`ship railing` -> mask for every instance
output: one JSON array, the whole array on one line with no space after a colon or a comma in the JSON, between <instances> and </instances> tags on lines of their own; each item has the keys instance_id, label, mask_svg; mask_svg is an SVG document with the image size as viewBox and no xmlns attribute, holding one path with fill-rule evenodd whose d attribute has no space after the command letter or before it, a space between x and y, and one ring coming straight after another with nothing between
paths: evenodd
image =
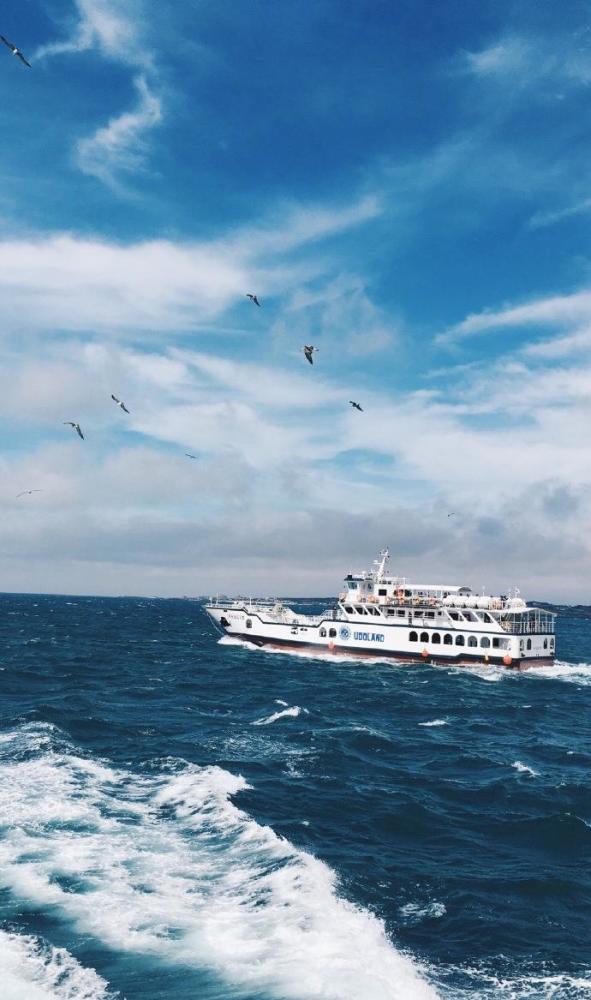
<instances>
[{"instance_id":1,"label":"ship railing","mask_svg":"<svg viewBox=\"0 0 591 1000\"><path fill-rule=\"evenodd\" d=\"M555 630L554 617L555 616L543 613L527 616L523 615L507 616L500 616L498 620L502 628L507 632L515 635L536 634L553 634Z\"/></svg>"}]
</instances>

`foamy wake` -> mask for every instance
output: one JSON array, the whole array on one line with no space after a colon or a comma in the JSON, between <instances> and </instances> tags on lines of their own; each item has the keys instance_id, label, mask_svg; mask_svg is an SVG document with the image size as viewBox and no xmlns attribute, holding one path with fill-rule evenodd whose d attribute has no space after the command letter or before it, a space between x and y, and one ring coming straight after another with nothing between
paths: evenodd
<instances>
[{"instance_id":1,"label":"foamy wake","mask_svg":"<svg viewBox=\"0 0 591 1000\"><path fill-rule=\"evenodd\" d=\"M93 970L82 966L66 949L53 947L32 936L0 931L0 967L2 979L1 994L3 1000L105 1000L109 995L106 982Z\"/></svg>"},{"instance_id":2,"label":"foamy wake","mask_svg":"<svg viewBox=\"0 0 591 1000\"><path fill-rule=\"evenodd\" d=\"M519 761L515 761L512 765L512 767L521 773L525 773L532 777L536 777L539 776L539 772Z\"/></svg>"},{"instance_id":3,"label":"foamy wake","mask_svg":"<svg viewBox=\"0 0 591 1000\"><path fill-rule=\"evenodd\" d=\"M419 726L428 728L433 727L439 727L444 726L448 724L447 720L440 719L437 719L425 722L418 723Z\"/></svg>"},{"instance_id":4,"label":"foamy wake","mask_svg":"<svg viewBox=\"0 0 591 1000\"><path fill-rule=\"evenodd\" d=\"M303 709L298 706L291 707L288 707L280 711L273 713L269 716L255 721L250 724L258 726L268 725L286 717L299 717L303 710L304 713L309 714L306 709Z\"/></svg>"},{"instance_id":5,"label":"foamy wake","mask_svg":"<svg viewBox=\"0 0 591 1000\"><path fill-rule=\"evenodd\" d=\"M17 898L51 910L74 923L78 930L110 948L151 955L163 961L208 969L223 981L253 993L262 991L285 1000L432 1000L437 994L415 962L392 946L378 917L338 896L335 874L323 863L277 836L271 828L259 825L229 799L247 786L243 779L217 767L202 768L174 760L143 776L79 757L54 734L54 749L29 752L38 735L33 725L14 733L11 741L0 746L0 880ZM79 1000L78 994L57 993L58 1000Z\"/></svg>"},{"instance_id":6,"label":"foamy wake","mask_svg":"<svg viewBox=\"0 0 591 1000\"><path fill-rule=\"evenodd\" d=\"M564 681L578 684L580 686L586 686L591 685L591 664L583 662L576 664L557 660L553 666L539 667L531 668L523 673L530 679L538 678Z\"/></svg>"}]
</instances>

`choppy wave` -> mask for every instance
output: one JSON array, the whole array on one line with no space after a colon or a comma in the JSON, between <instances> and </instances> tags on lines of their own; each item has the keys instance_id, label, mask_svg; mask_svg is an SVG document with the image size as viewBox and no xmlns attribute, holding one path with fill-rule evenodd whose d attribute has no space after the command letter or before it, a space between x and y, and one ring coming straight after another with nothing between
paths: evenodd
<instances>
[{"instance_id":1,"label":"choppy wave","mask_svg":"<svg viewBox=\"0 0 591 1000\"><path fill-rule=\"evenodd\" d=\"M292 707L288 707L280 711L273 713L269 716L255 721L251 724L258 726L271 724L283 718L289 717L296 718L302 714L302 711L307 712L299 706L294 706Z\"/></svg>"},{"instance_id":2,"label":"choppy wave","mask_svg":"<svg viewBox=\"0 0 591 1000\"><path fill-rule=\"evenodd\" d=\"M512 765L512 767L521 773L525 773L532 777L537 777L540 773L529 766L519 761L515 761Z\"/></svg>"},{"instance_id":3,"label":"choppy wave","mask_svg":"<svg viewBox=\"0 0 591 1000\"><path fill-rule=\"evenodd\" d=\"M428 904L414 903L409 903L405 904L399 908L399 912L405 923L410 926L414 926L426 920L435 920L440 918L446 914L446 906L441 902L434 901Z\"/></svg>"},{"instance_id":4,"label":"choppy wave","mask_svg":"<svg viewBox=\"0 0 591 1000\"><path fill-rule=\"evenodd\" d=\"M431 1000L438 995L415 962L392 945L379 918L339 896L335 875L325 864L260 825L233 804L230 797L248 787L243 779L215 766L205 768L170 760L144 776L111 766L104 761L86 759L56 738L54 748L31 753L39 734L34 725L12 733L12 745L4 743L0 757L0 811L3 839L0 843L0 879L19 899L50 909L73 922L81 932L114 949L156 956L169 962L208 969L227 982L287 999L318 998L325 1000ZM79 1000L78 994L57 994L59 1000Z\"/></svg>"},{"instance_id":5,"label":"choppy wave","mask_svg":"<svg viewBox=\"0 0 591 1000\"><path fill-rule=\"evenodd\" d=\"M591 970L585 970L579 974L549 973L543 974L493 974L477 967L467 967L453 970L452 975L455 984L444 990L444 996L452 1000L472 1000L476 997L480 1000L583 1000L591 995Z\"/></svg>"},{"instance_id":6,"label":"choppy wave","mask_svg":"<svg viewBox=\"0 0 591 1000\"><path fill-rule=\"evenodd\" d=\"M108 992L108 983L92 969L84 968L65 948L55 948L33 936L0 931L0 967L2 979L1 990L2 1000L106 1000L114 995Z\"/></svg>"},{"instance_id":7,"label":"choppy wave","mask_svg":"<svg viewBox=\"0 0 591 1000\"><path fill-rule=\"evenodd\" d=\"M438 727L444 726L448 724L447 720L441 719L435 719L427 722L418 723L419 726L427 728Z\"/></svg>"}]
</instances>

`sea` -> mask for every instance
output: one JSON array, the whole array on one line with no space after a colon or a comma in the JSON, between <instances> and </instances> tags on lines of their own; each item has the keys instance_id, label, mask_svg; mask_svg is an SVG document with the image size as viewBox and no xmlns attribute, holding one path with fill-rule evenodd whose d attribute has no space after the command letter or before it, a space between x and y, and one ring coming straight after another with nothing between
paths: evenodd
<instances>
[{"instance_id":1,"label":"sea","mask_svg":"<svg viewBox=\"0 0 591 1000\"><path fill-rule=\"evenodd\" d=\"M571 1000L591 997L591 607L559 607L556 665L520 673L494 667L456 668L263 651L219 637L198 600L45 596L0 594L0 997L4 1000L429 1000L444 998ZM299 610L319 610L327 604L308 601Z\"/></svg>"}]
</instances>

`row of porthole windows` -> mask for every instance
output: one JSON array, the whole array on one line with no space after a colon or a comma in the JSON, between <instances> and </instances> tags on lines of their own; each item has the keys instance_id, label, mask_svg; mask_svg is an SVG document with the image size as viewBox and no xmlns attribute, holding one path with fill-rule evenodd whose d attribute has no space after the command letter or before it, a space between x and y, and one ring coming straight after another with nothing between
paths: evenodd
<instances>
[{"instance_id":1,"label":"row of porthole windows","mask_svg":"<svg viewBox=\"0 0 591 1000\"><path fill-rule=\"evenodd\" d=\"M409 641L414 642L430 642L434 644L440 644L442 640L440 634L436 632L432 633L430 637L428 632L421 632L420 635L414 631L409 632ZM455 645L461 646L478 647L478 638L475 636L469 636L466 644L464 635L460 634L455 636ZM482 636L480 640L480 648L490 648L491 644L491 640L486 636ZM443 644L452 645L454 641L452 634L447 633L443 635ZM492 645L498 648L500 644L499 638L493 638Z\"/></svg>"}]
</instances>

